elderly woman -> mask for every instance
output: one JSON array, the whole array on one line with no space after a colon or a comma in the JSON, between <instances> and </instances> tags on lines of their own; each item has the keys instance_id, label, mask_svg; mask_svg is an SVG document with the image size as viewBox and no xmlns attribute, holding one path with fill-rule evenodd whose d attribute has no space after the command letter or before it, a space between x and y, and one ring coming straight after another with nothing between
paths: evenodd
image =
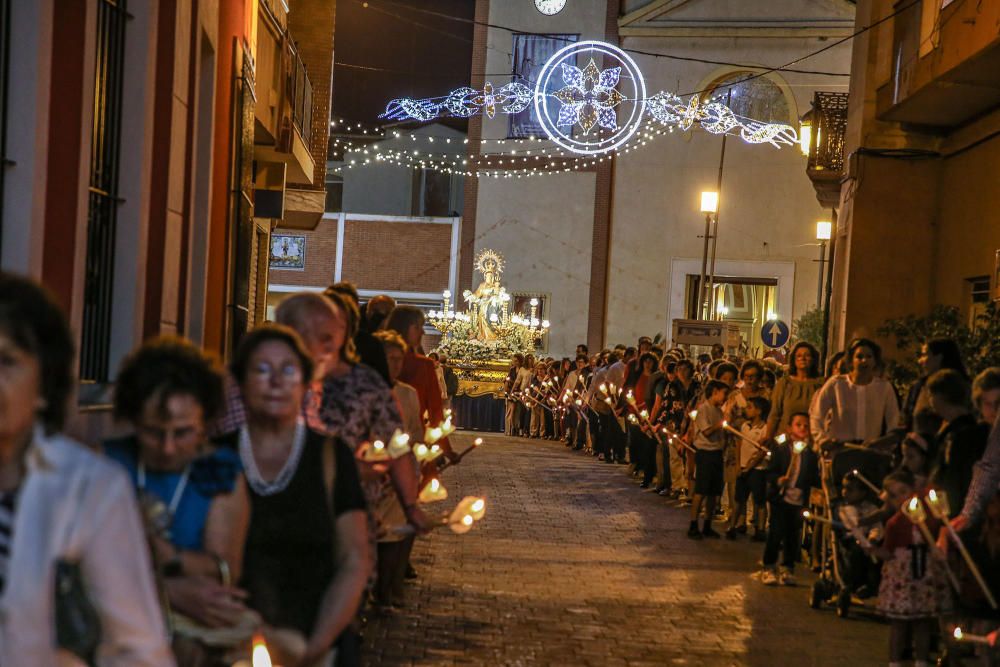
<instances>
[{"instance_id":1,"label":"elderly woman","mask_svg":"<svg viewBox=\"0 0 1000 667\"><path fill-rule=\"evenodd\" d=\"M206 437L206 424L218 414L222 398L222 375L210 359L190 342L177 338L162 338L149 341L125 359L116 381L114 416L130 428L130 435L104 442L105 452L128 472L147 517L155 565L164 579L167 599L173 611L182 613L203 627L218 628L237 626L247 617L242 592L230 586L240 575L249 508L238 455L234 449L212 447ZM174 642L179 659L187 644Z\"/></svg>"},{"instance_id":2,"label":"elderly woman","mask_svg":"<svg viewBox=\"0 0 1000 667\"><path fill-rule=\"evenodd\" d=\"M788 429L793 414L803 412L808 413L814 395L823 386L823 379L820 374L820 360L818 352L813 345L805 341L799 341L793 347L789 356L787 373L778 379L770 396L772 406L767 425L766 439L772 438Z\"/></svg>"},{"instance_id":3,"label":"elderly woman","mask_svg":"<svg viewBox=\"0 0 1000 667\"><path fill-rule=\"evenodd\" d=\"M60 434L72 388L74 354L71 333L53 298L32 282L0 272L0 545L0 665L80 666L90 664L125 667L174 665L157 597L138 508L126 475L119 467ZM78 634L60 632L56 626L57 615L72 613L86 621ZM60 593L77 585L82 595Z\"/></svg>"},{"instance_id":4,"label":"elderly woman","mask_svg":"<svg viewBox=\"0 0 1000 667\"><path fill-rule=\"evenodd\" d=\"M336 292L325 294L301 293L287 298L277 307L276 320L298 332L319 366L312 392L307 402L307 417L312 428L334 434L354 450L365 442L377 439L387 441L402 424L399 413L389 387L377 372L359 362L354 346L353 337L358 318L352 315L353 303Z\"/></svg>"},{"instance_id":5,"label":"elderly woman","mask_svg":"<svg viewBox=\"0 0 1000 667\"><path fill-rule=\"evenodd\" d=\"M246 544L242 585L248 593L248 604L264 618L278 665L312 665L336 651L339 665L356 664L356 637L347 629L359 606L370 567L366 529L366 505L352 451L343 441L307 427L300 410L314 363L294 330L280 325L266 325L247 333L236 352L231 369L240 386L247 414L247 423L238 433L225 436L219 441L239 452L250 490L252 517Z\"/></svg>"}]
</instances>

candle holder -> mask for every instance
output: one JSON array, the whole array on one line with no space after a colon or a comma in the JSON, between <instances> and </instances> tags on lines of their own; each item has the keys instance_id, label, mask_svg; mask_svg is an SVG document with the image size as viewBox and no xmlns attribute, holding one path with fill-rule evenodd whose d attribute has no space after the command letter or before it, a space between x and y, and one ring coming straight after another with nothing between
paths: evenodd
<instances>
[{"instance_id":1,"label":"candle holder","mask_svg":"<svg viewBox=\"0 0 1000 667\"><path fill-rule=\"evenodd\" d=\"M448 493L446 489L437 478L433 478L421 491L417 499L423 503L431 503L441 501L447 499Z\"/></svg>"}]
</instances>

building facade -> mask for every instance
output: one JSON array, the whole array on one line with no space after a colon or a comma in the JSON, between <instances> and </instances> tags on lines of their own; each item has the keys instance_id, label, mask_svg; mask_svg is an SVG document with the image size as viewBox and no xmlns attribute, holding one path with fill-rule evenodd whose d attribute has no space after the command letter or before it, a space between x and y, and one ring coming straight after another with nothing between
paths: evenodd
<instances>
[{"instance_id":1,"label":"building facade","mask_svg":"<svg viewBox=\"0 0 1000 667\"><path fill-rule=\"evenodd\" d=\"M845 177L841 191L830 330L830 343L834 350L856 335L872 335L886 318L926 314L937 304L956 306L971 316L987 302L1000 297L1000 215L997 204L996 174L1000 164L1000 7L997 3L927 0L904 4L881 0L862 0L857 7L857 29L873 26L855 38L845 151Z\"/></svg>"},{"instance_id":2,"label":"building facade","mask_svg":"<svg viewBox=\"0 0 1000 667\"><path fill-rule=\"evenodd\" d=\"M718 189L722 138L697 130L651 135L647 143L592 165L568 155L557 158L571 168L560 173L527 178L467 179L459 274L461 290L472 284L472 259L479 248L493 247L507 256L510 289L543 292L544 315L554 323L549 350L556 355L570 353L578 342L586 341L594 348L661 332L669 339L672 319L695 316L702 255L704 218L699 212L699 192ZM530 3L477 0L477 27L473 56L473 89L489 79L497 86L506 81L495 74L508 71L529 81L549 52L572 41L598 39L627 49L644 75L648 92L733 91L734 104L752 116L797 127L816 90L846 91L851 54L849 44L839 45L808 61L808 73L772 72L740 84L760 68L785 64L853 31L854 5L846 1L739 3L704 0L681 2L673 0L576 0L551 17L543 15ZM795 147L777 150L767 145L750 146L731 138L727 143L722 172L714 292L717 309L739 325L750 351L760 347L759 329L770 312L788 323L816 306L818 269L815 222L831 218L802 174L806 161ZM499 114L494 118L472 118L468 132L475 159L496 150L500 140L522 137L531 132L531 119L516 120Z\"/></svg>"},{"instance_id":3,"label":"building facade","mask_svg":"<svg viewBox=\"0 0 1000 667\"><path fill-rule=\"evenodd\" d=\"M121 360L146 337L164 334L184 335L225 357L241 333L263 317L268 236L277 219L308 207L302 204L256 214L256 180L270 186L268 160L299 167L281 184L311 189L318 169L310 151L318 146L325 157L329 83L310 99L307 66L326 67L326 82L332 65L333 1L311 22L327 33L325 53L316 56L318 64L305 63L289 37L288 22L298 6L313 12L308 0L176 0L90 0L78 2L0 2L3 17L2 173L0 267L41 280L65 307L78 341L80 386L75 431L96 432L106 424L112 382ZM320 120L301 123L316 104ZM258 105L260 92L270 94L268 107ZM275 114L270 126L262 116L264 108ZM326 161L319 160L320 184Z\"/></svg>"}]
</instances>

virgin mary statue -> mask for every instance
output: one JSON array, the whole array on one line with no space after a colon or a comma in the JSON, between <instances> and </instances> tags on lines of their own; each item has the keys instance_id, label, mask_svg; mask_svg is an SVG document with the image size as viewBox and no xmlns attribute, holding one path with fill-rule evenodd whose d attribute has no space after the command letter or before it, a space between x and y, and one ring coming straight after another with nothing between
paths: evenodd
<instances>
[{"instance_id":1,"label":"virgin mary statue","mask_svg":"<svg viewBox=\"0 0 1000 667\"><path fill-rule=\"evenodd\" d=\"M483 275L483 280L475 291L464 293L465 300L469 303L469 310L473 311L473 319L480 340L488 341L497 339L496 327L505 319L505 302L509 297L500 282L504 261L500 254L490 249L484 249L476 258L475 268Z\"/></svg>"}]
</instances>

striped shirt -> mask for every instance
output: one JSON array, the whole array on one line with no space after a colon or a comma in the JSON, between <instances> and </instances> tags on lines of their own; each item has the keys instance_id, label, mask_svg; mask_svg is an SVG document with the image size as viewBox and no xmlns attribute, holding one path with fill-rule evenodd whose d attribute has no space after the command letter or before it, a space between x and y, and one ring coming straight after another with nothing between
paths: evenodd
<instances>
[{"instance_id":1,"label":"striped shirt","mask_svg":"<svg viewBox=\"0 0 1000 667\"><path fill-rule=\"evenodd\" d=\"M15 505L17 494L17 489L0 493L0 592L3 591L7 576L12 540L12 532L14 524L15 510Z\"/></svg>"}]
</instances>

